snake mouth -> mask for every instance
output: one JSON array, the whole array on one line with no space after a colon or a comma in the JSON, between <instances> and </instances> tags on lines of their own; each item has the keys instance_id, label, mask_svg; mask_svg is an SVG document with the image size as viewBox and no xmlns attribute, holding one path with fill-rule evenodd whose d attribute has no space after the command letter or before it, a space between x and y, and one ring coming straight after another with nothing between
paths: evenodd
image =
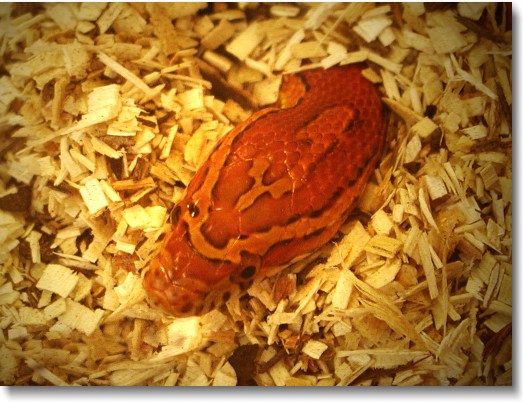
<instances>
[{"instance_id":1,"label":"snake mouth","mask_svg":"<svg viewBox=\"0 0 523 402\"><path fill-rule=\"evenodd\" d=\"M150 269L146 272L143 283L149 299L150 304L176 316L183 316L194 315L201 308L204 291L199 291L200 286L194 286L194 283L181 283L177 281L173 281L169 278L168 271L160 262L157 258L151 262Z\"/></svg>"}]
</instances>

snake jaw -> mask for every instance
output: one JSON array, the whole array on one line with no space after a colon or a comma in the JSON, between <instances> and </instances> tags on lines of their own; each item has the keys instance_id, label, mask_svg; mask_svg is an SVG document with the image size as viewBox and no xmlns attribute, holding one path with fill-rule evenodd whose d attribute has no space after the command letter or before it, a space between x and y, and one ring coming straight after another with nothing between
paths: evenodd
<instances>
[{"instance_id":1,"label":"snake jaw","mask_svg":"<svg viewBox=\"0 0 523 402\"><path fill-rule=\"evenodd\" d=\"M157 257L151 263L144 280L144 288L148 294L150 303L166 311L178 316L183 315L189 315L196 312L200 306L204 293L197 290L203 286L194 286L194 283L181 284L180 282L171 279L169 275L170 270L165 268L161 261L161 258Z\"/></svg>"}]
</instances>

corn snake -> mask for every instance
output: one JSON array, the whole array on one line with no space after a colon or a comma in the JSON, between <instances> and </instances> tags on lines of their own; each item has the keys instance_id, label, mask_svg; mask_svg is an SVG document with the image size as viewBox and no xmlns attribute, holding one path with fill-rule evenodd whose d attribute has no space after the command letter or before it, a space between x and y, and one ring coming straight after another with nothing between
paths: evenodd
<instances>
[{"instance_id":1,"label":"corn snake","mask_svg":"<svg viewBox=\"0 0 523 402\"><path fill-rule=\"evenodd\" d=\"M283 266L298 257L318 249L333 237L354 207L381 155L385 138L384 112L378 89L363 77L359 66L344 66L327 69L315 69L283 77L277 105L259 110L220 139L189 184L182 200L173 210L173 224L158 255L151 263L144 279L144 286L152 301L175 315L184 315L195 311L209 292L226 289L234 284L245 283L275 267Z\"/></svg>"}]
</instances>

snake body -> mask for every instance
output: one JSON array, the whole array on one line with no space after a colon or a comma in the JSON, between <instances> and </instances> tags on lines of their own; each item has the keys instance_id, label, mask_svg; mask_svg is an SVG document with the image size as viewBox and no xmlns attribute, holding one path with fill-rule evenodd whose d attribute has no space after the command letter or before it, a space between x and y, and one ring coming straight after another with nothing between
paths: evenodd
<instances>
[{"instance_id":1,"label":"snake body","mask_svg":"<svg viewBox=\"0 0 523 402\"><path fill-rule=\"evenodd\" d=\"M318 249L333 237L354 207L381 155L385 137L383 107L378 89L364 78L359 66L344 66L327 69L315 69L283 77L277 105L260 110L221 138L189 184L182 200L172 212L173 224L158 255L151 263L144 279L144 286L151 300L173 314L186 314L195 310L209 292L225 289L234 284L245 283L275 267L283 266L298 257Z\"/></svg>"}]
</instances>

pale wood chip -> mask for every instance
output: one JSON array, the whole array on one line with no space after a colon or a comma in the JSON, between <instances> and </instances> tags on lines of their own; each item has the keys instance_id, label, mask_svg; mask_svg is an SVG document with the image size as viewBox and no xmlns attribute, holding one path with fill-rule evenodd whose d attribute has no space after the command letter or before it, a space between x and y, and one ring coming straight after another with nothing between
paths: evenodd
<instances>
[{"instance_id":1,"label":"pale wood chip","mask_svg":"<svg viewBox=\"0 0 523 402\"><path fill-rule=\"evenodd\" d=\"M371 223L376 232L376 233L384 235L389 235L393 227L393 223L388 214L381 209L374 214L372 218Z\"/></svg>"},{"instance_id":2,"label":"pale wood chip","mask_svg":"<svg viewBox=\"0 0 523 402\"><path fill-rule=\"evenodd\" d=\"M109 29L120 13L124 7L123 3L110 3L105 9L100 16L96 21L96 23L101 34L105 33Z\"/></svg>"},{"instance_id":3,"label":"pale wood chip","mask_svg":"<svg viewBox=\"0 0 523 402\"><path fill-rule=\"evenodd\" d=\"M426 117L425 117L419 121L411 127L412 132L422 138L426 138L428 137L438 129L438 126L430 119Z\"/></svg>"},{"instance_id":4,"label":"pale wood chip","mask_svg":"<svg viewBox=\"0 0 523 402\"><path fill-rule=\"evenodd\" d=\"M142 365L137 367L130 365L127 367L123 367L120 369L112 371L110 375L110 381L109 385L122 386L134 386L140 384L145 383L155 377L160 376L172 369L173 363L165 363L167 364ZM133 361L128 363L134 363Z\"/></svg>"},{"instance_id":5,"label":"pale wood chip","mask_svg":"<svg viewBox=\"0 0 523 402\"><path fill-rule=\"evenodd\" d=\"M166 209L161 206L153 206L144 208L139 205L135 205L132 207L127 209L123 212L123 216L130 228L149 228L153 230L163 226L166 215Z\"/></svg>"},{"instance_id":6,"label":"pale wood chip","mask_svg":"<svg viewBox=\"0 0 523 402\"><path fill-rule=\"evenodd\" d=\"M352 292L352 285L347 274L344 269L341 269L339 277L335 288L333 292L332 303L333 307L338 309L343 310L347 308Z\"/></svg>"},{"instance_id":7,"label":"pale wood chip","mask_svg":"<svg viewBox=\"0 0 523 402\"><path fill-rule=\"evenodd\" d=\"M419 345L424 345L425 343L416 330L401 312L395 304L387 300L381 293L357 278L352 272L348 271L350 279L354 285L365 297L363 304L369 308L376 317L384 321L394 330L406 336Z\"/></svg>"},{"instance_id":8,"label":"pale wood chip","mask_svg":"<svg viewBox=\"0 0 523 402\"><path fill-rule=\"evenodd\" d=\"M168 336L168 343L163 347L161 351L152 358L152 361L161 361L168 358L182 354L195 349L201 344L202 340L200 321L199 317L190 317L186 318L179 318L175 320L167 326Z\"/></svg>"},{"instance_id":9,"label":"pale wood chip","mask_svg":"<svg viewBox=\"0 0 523 402\"><path fill-rule=\"evenodd\" d=\"M266 79L255 84L254 91L254 95L258 104L262 105L269 105L275 103L278 97L279 90L281 83L281 77L274 76L270 78Z\"/></svg>"},{"instance_id":10,"label":"pale wood chip","mask_svg":"<svg viewBox=\"0 0 523 402\"><path fill-rule=\"evenodd\" d=\"M497 94L485 84L481 80L470 73L464 70L459 66L457 61L455 57L451 57L456 73L460 78L469 83L482 92L494 100L497 100L498 98Z\"/></svg>"},{"instance_id":11,"label":"pale wood chip","mask_svg":"<svg viewBox=\"0 0 523 402\"><path fill-rule=\"evenodd\" d=\"M275 365L270 368L269 373L271 377L271 378L276 386L284 386L286 382L291 376L291 375L283 362L284 361L279 360Z\"/></svg>"},{"instance_id":12,"label":"pale wood chip","mask_svg":"<svg viewBox=\"0 0 523 402\"><path fill-rule=\"evenodd\" d=\"M392 282L395 278L401 268L401 261L398 259L394 259L389 261L368 277L365 281L367 283L376 289L382 288L384 286Z\"/></svg>"},{"instance_id":13,"label":"pale wood chip","mask_svg":"<svg viewBox=\"0 0 523 402\"><path fill-rule=\"evenodd\" d=\"M78 282L78 277L74 271L64 266L57 264L48 264L44 270L42 275L35 286L39 289L47 290L57 294L65 298L73 291Z\"/></svg>"},{"instance_id":14,"label":"pale wood chip","mask_svg":"<svg viewBox=\"0 0 523 402\"><path fill-rule=\"evenodd\" d=\"M457 5L457 10L459 14L463 17L478 21L483 13L486 7L487 7L487 3L477 3L459 2Z\"/></svg>"},{"instance_id":15,"label":"pale wood chip","mask_svg":"<svg viewBox=\"0 0 523 402\"><path fill-rule=\"evenodd\" d=\"M302 350L303 352L304 353L314 359L319 359L323 353L328 347L325 343L310 339L304 346Z\"/></svg>"},{"instance_id":16,"label":"pale wood chip","mask_svg":"<svg viewBox=\"0 0 523 402\"><path fill-rule=\"evenodd\" d=\"M81 20L92 21L96 21L102 13L105 8L107 7L107 3L101 2L85 2L81 3L78 11L78 15Z\"/></svg>"},{"instance_id":17,"label":"pale wood chip","mask_svg":"<svg viewBox=\"0 0 523 402\"><path fill-rule=\"evenodd\" d=\"M450 29L450 24L445 26L440 26L429 28L427 29L427 33L430 39L436 53L441 54L451 53L459 51L462 48L467 45L467 41L461 33L453 29Z\"/></svg>"},{"instance_id":18,"label":"pale wood chip","mask_svg":"<svg viewBox=\"0 0 523 402\"><path fill-rule=\"evenodd\" d=\"M335 4L327 3L317 3L314 7L310 9L308 13L304 24L304 28L309 29L315 29L319 28L322 23L328 18Z\"/></svg>"},{"instance_id":19,"label":"pale wood chip","mask_svg":"<svg viewBox=\"0 0 523 402\"><path fill-rule=\"evenodd\" d=\"M215 374L212 384L214 386L233 386L237 385L237 377L236 373L234 369L230 364L231 363L226 362Z\"/></svg>"},{"instance_id":20,"label":"pale wood chip","mask_svg":"<svg viewBox=\"0 0 523 402\"><path fill-rule=\"evenodd\" d=\"M276 17L293 17L297 16L300 11L299 7L292 6L292 5L283 4L281 5L275 5L271 6L270 11L271 14Z\"/></svg>"},{"instance_id":21,"label":"pale wood chip","mask_svg":"<svg viewBox=\"0 0 523 402\"><path fill-rule=\"evenodd\" d=\"M184 108L190 111L203 108L204 104L203 88L194 88L184 92L178 95L178 99L179 99Z\"/></svg>"},{"instance_id":22,"label":"pale wood chip","mask_svg":"<svg viewBox=\"0 0 523 402\"><path fill-rule=\"evenodd\" d=\"M439 229L436 223L429 204L428 199L426 192L423 187L419 189L418 198L419 202L421 211L423 216L425 219L429 224L431 226L438 231L439 231Z\"/></svg>"},{"instance_id":23,"label":"pale wood chip","mask_svg":"<svg viewBox=\"0 0 523 402\"><path fill-rule=\"evenodd\" d=\"M460 130L464 133L470 137L471 139L476 140L481 139L487 137L488 133L488 129L483 124L480 124L473 126Z\"/></svg>"},{"instance_id":24,"label":"pale wood chip","mask_svg":"<svg viewBox=\"0 0 523 402\"><path fill-rule=\"evenodd\" d=\"M80 189L80 193L83 199L91 214L95 215L101 211L108 206L108 202L106 198L100 181L95 178L91 177L84 184Z\"/></svg>"},{"instance_id":25,"label":"pale wood chip","mask_svg":"<svg viewBox=\"0 0 523 402\"><path fill-rule=\"evenodd\" d=\"M66 299L66 311L61 315L59 317L60 322L83 333L88 336L92 334L98 326L102 318L104 313L102 309L91 310L81 304L69 299Z\"/></svg>"},{"instance_id":26,"label":"pale wood chip","mask_svg":"<svg viewBox=\"0 0 523 402\"><path fill-rule=\"evenodd\" d=\"M282 70L291 58L292 54L292 47L298 44L303 40L305 36L305 32L301 29L296 31L288 41L287 43L280 53L275 63L274 68L276 70Z\"/></svg>"},{"instance_id":27,"label":"pale wood chip","mask_svg":"<svg viewBox=\"0 0 523 402\"><path fill-rule=\"evenodd\" d=\"M505 68L498 68L497 71L497 76L498 82L501 87L506 101L509 106L512 105L512 91L511 82L509 78L509 74Z\"/></svg>"},{"instance_id":28,"label":"pale wood chip","mask_svg":"<svg viewBox=\"0 0 523 402\"><path fill-rule=\"evenodd\" d=\"M233 62L228 58L218 53L211 50L206 50L201 58L206 61L211 65L215 67L219 70L225 73L229 72L233 66Z\"/></svg>"},{"instance_id":29,"label":"pale wood chip","mask_svg":"<svg viewBox=\"0 0 523 402\"><path fill-rule=\"evenodd\" d=\"M432 259L429 242L426 233L422 232L418 240L418 251L420 256L421 262L426 279L428 284L429 292L431 299L435 299L439 293L436 277L435 268Z\"/></svg>"},{"instance_id":30,"label":"pale wood chip","mask_svg":"<svg viewBox=\"0 0 523 402\"><path fill-rule=\"evenodd\" d=\"M153 96L156 94L154 92L143 80L109 56L102 52L98 52L98 59L104 64L120 75L127 80L132 84L142 91L148 96Z\"/></svg>"},{"instance_id":31,"label":"pale wood chip","mask_svg":"<svg viewBox=\"0 0 523 402\"><path fill-rule=\"evenodd\" d=\"M113 234L112 228L101 224L92 228L94 238L82 255L83 258L91 263L97 261L100 257L111 239Z\"/></svg>"},{"instance_id":32,"label":"pale wood chip","mask_svg":"<svg viewBox=\"0 0 523 402\"><path fill-rule=\"evenodd\" d=\"M74 29L77 22L77 19L72 4L59 4L49 5L47 8L47 15L63 30Z\"/></svg>"},{"instance_id":33,"label":"pale wood chip","mask_svg":"<svg viewBox=\"0 0 523 402\"><path fill-rule=\"evenodd\" d=\"M499 180L498 174L492 164L487 162L479 171L479 173L484 183L486 189L489 190L493 188L493 186L497 184Z\"/></svg>"},{"instance_id":34,"label":"pale wood chip","mask_svg":"<svg viewBox=\"0 0 523 402\"><path fill-rule=\"evenodd\" d=\"M369 18L364 18L359 21L354 27L354 31L368 43L369 43L377 39L384 30L392 24L392 20L389 16L379 15L377 16L372 16Z\"/></svg>"},{"instance_id":35,"label":"pale wood chip","mask_svg":"<svg viewBox=\"0 0 523 402\"><path fill-rule=\"evenodd\" d=\"M365 247L364 246L365 251L369 252L389 258L395 257L395 255L403 245L401 241L385 235L376 235L370 239Z\"/></svg>"},{"instance_id":36,"label":"pale wood chip","mask_svg":"<svg viewBox=\"0 0 523 402\"><path fill-rule=\"evenodd\" d=\"M401 31L400 43L404 43L407 48L412 48L426 54L430 54L434 53L434 47L432 42L427 36L417 33L406 27L404 27Z\"/></svg>"},{"instance_id":37,"label":"pale wood chip","mask_svg":"<svg viewBox=\"0 0 523 402\"><path fill-rule=\"evenodd\" d=\"M233 24L223 18L215 27L202 38L201 43L206 49L214 50L221 45L225 43L233 36L235 32L235 28ZM233 46L232 51L228 49L229 53L237 55L238 50Z\"/></svg>"},{"instance_id":38,"label":"pale wood chip","mask_svg":"<svg viewBox=\"0 0 523 402\"><path fill-rule=\"evenodd\" d=\"M444 180L440 176L430 175L424 175L422 179L424 185L425 185L431 200L436 200L441 199L447 195L448 193Z\"/></svg>"},{"instance_id":39,"label":"pale wood chip","mask_svg":"<svg viewBox=\"0 0 523 402\"><path fill-rule=\"evenodd\" d=\"M66 309L66 304L65 299L61 298L55 301L44 308L43 313L47 321L55 318L65 313Z\"/></svg>"},{"instance_id":40,"label":"pale wood chip","mask_svg":"<svg viewBox=\"0 0 523 402\"><path fill-rule=\"evenodd\" d=\"M42 365L33 359L29 357L25 359L27 364L35 373L48 381L53 385L60 386L68 386L69 384Z\"/></svg>"},{"instance_id":41,"label":"pale wood chip","mask_svg":"<svg viewBox=\"0 0 523 402\"><path fill-rule=\"evenodd\" d=\"M260 44L264 37L264 35L260 28L260 24L256 23L251 24L231 41L225 46L225 50L236 57L240 60L245 60L258 45Z\"/></svg>"},{"instance_id":42,"label":"pale wood chip","mask_svg":"<svg viewBox=\"0 0 523 402\"><path fill-rule=\"evenodd\" d=\"M397 114L409 124L414 125L423 118L421 116L408 107L397 101L392 99L384 98L383 101Z\"/></svg>"},{"instance_id":43,"label":"pale wood chip","mask_svg":"<svg viewBox=\"0 0 523 402\"><path fill-rule=\"evenodd\" d=\"M292 56L300 59L309 58L319 57L323 57L327 55L327 51L323 48L319 42L315 41L306 41L308 42L303 42L293 45L291 49Z\"/></svg>"}]
</instances>

